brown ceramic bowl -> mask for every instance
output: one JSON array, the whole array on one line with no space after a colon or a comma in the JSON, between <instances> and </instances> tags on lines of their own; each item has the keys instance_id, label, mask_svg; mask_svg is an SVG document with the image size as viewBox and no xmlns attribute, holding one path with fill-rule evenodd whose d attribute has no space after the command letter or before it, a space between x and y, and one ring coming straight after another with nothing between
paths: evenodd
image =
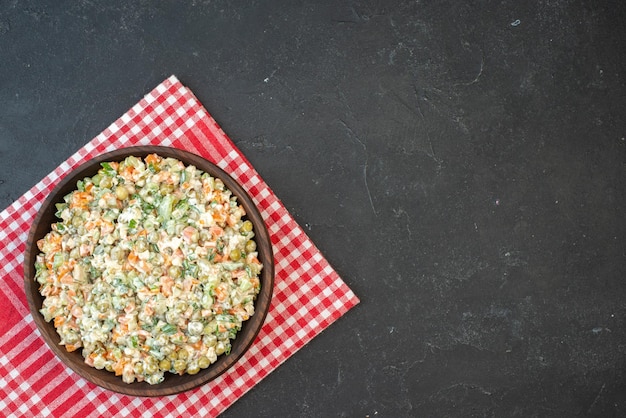
<instances>
[{"instance_id":1,"label":"brown ceramic bowl","mask_svg":"<svg viewBox=\"0 0 626 418\"><path fill-rule=\"evenodd\" d=\"M274 281L274 264L270 238L263 220L258 210L249 196L237 182L220 168L199 156L179 149L153 146L140 146L121 149L100 155L88 161L67 175L54 189L44 202L34 221L29 233L24 260L25 290L31 312L37 326L45 341L55 354L70 368L84 378L101 387L124 394L138 396L165 396L185 391L199 386L216 378L236 363L253 343L263 324L270 305ZM193 165L216 178L220 178L246 210L246 218L253 222L256 237L258 256L264 267L260 275L261 290L255 303L255 313L249 320L244 322L232 345L230 355L220 355L216 362L195 375L178 375L167 373L164 382L152 386L146 382L124 383L121 378L113 373L88 366L84 361L80 349L73 352L67 352L63 346L59 345L60 338L52 323L46 322L39 311L44 299L39 292L39 286L35 279L35 260L39 252L36 242L51 230L51 224L57 221L55 214L55 204L63 201L65 195L76 189L76 182L86 177L95 175L101 167L99 163L107 161L121 161L128 156L144 157L152 153L165 157L173 157L188 165Z\"/></svg>"}]
</instances>

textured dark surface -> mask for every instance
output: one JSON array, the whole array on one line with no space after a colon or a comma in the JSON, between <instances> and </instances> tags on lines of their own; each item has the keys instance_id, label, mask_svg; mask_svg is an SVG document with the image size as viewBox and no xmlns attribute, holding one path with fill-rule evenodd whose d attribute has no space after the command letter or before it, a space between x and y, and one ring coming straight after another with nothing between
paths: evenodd
<instances>
[{"instance_id":1,"label":"textured dark surface","mask_svg":"<svg viewBox=\"0 0 626 418\"><path fill-rule=\"evenodd\" d=\"M626 3L617 1L299 1L192 1L177 5L152 2L0 2L0 207L6 207L172 73L189 86L244 153L363 302L311 342L225 412L223 416L463 416L626 416L626 115Z\"/></svg>"}]
</instances>

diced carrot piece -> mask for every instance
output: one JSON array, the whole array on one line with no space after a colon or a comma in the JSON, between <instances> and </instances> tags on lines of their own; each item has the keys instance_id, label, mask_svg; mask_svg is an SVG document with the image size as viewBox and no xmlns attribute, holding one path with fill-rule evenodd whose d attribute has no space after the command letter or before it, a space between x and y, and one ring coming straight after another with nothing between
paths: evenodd
<instances>
[{"instance_id":1,"label":"diced carrot piece","mask_svg":"<svg viewBox=\"0 0 626 418\"><path fill-rule=\"evenodd\" d=\"M80 345L70 344L66 344L65 346L67 351L70 352L72 352L76 350L80 347Z\"/></svg>"},{"instance_id":2,"label":"diced carrot piece","mask_svg":"<svg viewBox=\"0 0 626 418\"><path fill-rule=\"evenodd\" d=\"M118 376L122 375L126 361L123 359L118 360L113 366L113 370L114 370L116 376Z\"/></svg>"},{"instance_id":3,"label":"diced carrot piece","mask_svg":"<svg viewBox=\"0 0 626 418\"><path fill-rule=\"evenodd\" d=\"M133 251L131 251L128 256L128 261L131 263L136 263L139 259L138 255Z\"/></svg>"},{"instance_id":4,"label":"diced carrot piece","mask_svg":"<svg viewBox=\"0 0 626 418\"><path fill-rule=\"evenodd\" d=\"M154 164L159 162L160 160L159 156L156 154L149 154L149 155L145 157L145 162L149 164Z\"/></svg>"}]
</instances>

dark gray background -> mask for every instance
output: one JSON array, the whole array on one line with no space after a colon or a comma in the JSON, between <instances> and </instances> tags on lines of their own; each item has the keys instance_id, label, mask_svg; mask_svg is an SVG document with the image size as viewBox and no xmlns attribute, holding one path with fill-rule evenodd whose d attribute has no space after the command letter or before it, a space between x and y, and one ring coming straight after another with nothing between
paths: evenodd
<instances>
[{"instance_id":1,"label":"dark gray background","mask_svg":"<svg viewBox=\"0 0 626 418\"><path fill-rule=\"evenodd\" d=\"M251 416L323 417L477 416L626 416L626 290L625 277L626 131L626 2L616 1L301 1L46 1L0 1L0 207L6 207L172 73L189 86L256 168L363 302L306 346L225 412L224 417Z\"/></svg>"}]
</instances>

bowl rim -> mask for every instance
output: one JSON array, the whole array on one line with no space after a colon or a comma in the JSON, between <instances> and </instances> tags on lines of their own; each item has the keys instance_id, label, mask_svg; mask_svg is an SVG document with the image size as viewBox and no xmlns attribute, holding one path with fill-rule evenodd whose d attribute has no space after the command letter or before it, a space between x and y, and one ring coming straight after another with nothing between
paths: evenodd
<instances>
[{"instance_id":1,"label":"bowl rim","mask_svg":"<svg viewBox=\"0 0 626 418\"><path fill-rule=\"evenodd\" d=\"M259 209L244 188L231 176L215 164L205 158L191 152L173 147L148 145L124 147L97 155L80 164L63 177L47 196L37 213L31 225L26 243L24 261L24 285L30 311L37 328L47 345L62 362L77 374L96 385L125 395L150 397L171 395L195 388L214 380L235 365L248 350L258 336L270 308L275 278L275 268L272 244L268 229ZM46 322L39 310L44 299L39 292L35 278L34 260L40 252L36 245L37 240L50 231L52 222L57 219L54 215L54 204L61 201L66 194L76 189L76 182L97 172L102 162L120 161L129 156L144 157L152 152L164 157L172 157L180 160L186 165L192 165L216 178L220 178L246 211L246 218L253 222L259 257L264 266L259 277L261 281L261 289L255 302L255 314L245 321L233 342L230 354L218 356L217 361L195 375L179 375L167 373L164 382L154 385L145 382L124 383L120 377L111 372L96 369L86 364L80 350L69 353L59 344L60 338L52 323Z\"/></svg>"}]
</instances>

